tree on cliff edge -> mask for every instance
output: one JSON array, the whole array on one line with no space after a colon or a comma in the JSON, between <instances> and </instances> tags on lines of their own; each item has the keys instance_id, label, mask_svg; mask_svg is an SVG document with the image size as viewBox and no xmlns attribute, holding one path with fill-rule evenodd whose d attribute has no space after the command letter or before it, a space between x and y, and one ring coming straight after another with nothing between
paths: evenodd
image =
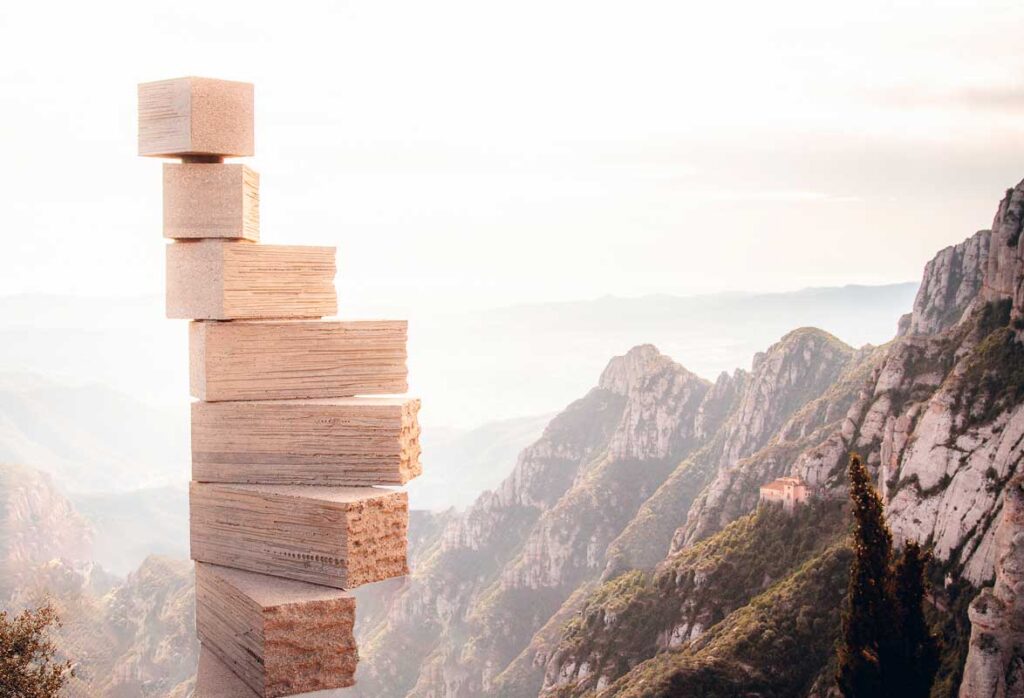
<instances>
[{"instance_id":1,"label":"tree on cliff edge","mask_svg":"<svg viewBox=\"0 0 1024 698\"><path fill-rule=\"evenodd\" d=\"M850 572L848 592L843 620L843 630L838 659L837 685L846 698L863 698L883 695L882 662L885 647L884 638L891 631L894 618L893 609L887 589L892 543L891 535L884 520L882 503L870 480L869 474L857 455L852 455L849 466L849 486L855 521L853 546L855 555Z\"/></svg>"},{"instance_id":2,"label":"tree on cliff edge","mask_svg":"<svg viewBox=\"0 0 1024 698\"><path fill-rule=\"evenodd\" d=\"M927 698L939 663L935 637L929 631L923 615L925 555L916 543L908 542L898 565L893 562L892 537L884 518L883 505L859 456L852 455L849 467L849 484L855 522L853 546L855 556L851 568L838 657L837 685L845 698Z\"/></svg>"},{"instance_id":3,"label":"tree on cliff edge","mask_svg":"<svg viewBox=\"0 0 1024 698\"><path fill-rule=\"evenodd\" d=\"M937 638L930 630L923 615L923 605L925 593L925 567L928 557L917 542L907 541L902 557L895 567L892 586L893 600L897 615L896 623L900 644L893 649L898 654L897 671L893 679L894 688L899 691L899 695L911 698L928 698L939 664L939 650Z\"/></svg>"},{"instance_id":4,"label":"tree on cliff edge","mask_svg":"<svg viewBox=\"0 0 1024 698\"><path fill-rule=\"evenodd\" d=\"M55 660L56 648L48 636L48 629L52 626L59 627L60 623L55 610L48 604L34 610L28 609L12 619L6 611L0 611L0 695L18 698L56 698L72 673L70 662L59 663Z\"/></svg>"}]
</instances>

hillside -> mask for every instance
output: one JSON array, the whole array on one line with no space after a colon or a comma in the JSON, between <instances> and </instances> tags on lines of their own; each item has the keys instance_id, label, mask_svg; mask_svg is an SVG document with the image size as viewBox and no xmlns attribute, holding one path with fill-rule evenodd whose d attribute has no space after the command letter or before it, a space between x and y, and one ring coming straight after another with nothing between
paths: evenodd
<instances>
[{"instance_id":1,"label":"hillside","mask_svg":"<svg viewBox=\"0 0 1024 698\"><path fill-rule=\"evenodd\" d=\"M77 675L66 692L72 698L171 696L185 698L194 673L198 647L192 624L194 598L191 562L151 556L125 579L115 577L91 560L92 529L71 503L57 491L50 476L25 467L0 465L0 513L3 525L0 540L0 606L13 612L51 600L64 623L54 636L61 655L72 660Z\"/></svg>"}]
</instances>

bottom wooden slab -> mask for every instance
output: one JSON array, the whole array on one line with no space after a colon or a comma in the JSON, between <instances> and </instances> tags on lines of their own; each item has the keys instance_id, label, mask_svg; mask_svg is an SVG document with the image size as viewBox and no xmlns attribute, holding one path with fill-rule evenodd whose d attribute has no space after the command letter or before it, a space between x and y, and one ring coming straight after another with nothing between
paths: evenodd
<instances>
[{"instance_id":1,"label":"bottom wooden slab","mask_svg":"<svg viewBox=\"0 0 1024 698\"><path fill-rule=\"evenodd\" d=\"M358 656L353 630L356 601L345 591L202 563L196 563L196 622L198 635L203 645L260 696L269 698L353 685Z\"/></svg>"}]
</instances>

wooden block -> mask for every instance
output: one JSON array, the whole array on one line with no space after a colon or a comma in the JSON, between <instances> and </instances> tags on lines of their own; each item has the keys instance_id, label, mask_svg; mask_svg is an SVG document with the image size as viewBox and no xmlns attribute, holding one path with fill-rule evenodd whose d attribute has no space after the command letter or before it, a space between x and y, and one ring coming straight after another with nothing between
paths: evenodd
<instances>
[{"instance_id":1,"label":"wooden block","mask_svg":"<svg viewBox=\"0 0 1024 698\"><path fill-rule=\"evenodd\" d=\"M336 295L333 280L335 273L335 247L256 245L241 241L200 240L168 244L166 255L167 317L178 319L222 319L317 318L335 314L337 309Z\"/></svg>"},{"instance_id":2,"label":"wooden block","mask_svg":"<svg viewBox=\"0 0 1024 698\"><path fill-rule=\"evenodd\" d=\"M160 157L223 156L252 156L254 152L254 133L253 84L194 77L181 78L140 84L138 88L138 155Z\"/></svg>"},{"instance_id":3,"label":"wooden block","mask_svg":"<svg viewBox=\"0 0 1024 698\"><path fill-rule=\"evenodd\" d=\"M344 487L219 484L192 482L190 486L190 521L191 557L196 560L259 573L338 588L348 588L407 574L408 499L406 492L366 487Z\"/></svg>"},{"instance_id":4,"label":"wooden block","mask_svg":"<svg viewBox=\"0 0 1024 698\"><path fill-rule=\"evenodd\" d=\"M172 239L190 239L213 238L243 239L255 242L259 240L259 174L241 164L179 164L165 163L163 167L163 223L164 237Z\"/></svg>"},{"instance_id":5,"label":"wooden block","mask_svg":"<svg viewBox=\"0 0 1024 698\"><path fill-rule=\"evenodd\" d=\"M194 691L190 698L259 698L259 696L234 673L209 649L201 645Z\"/></svg>"},{"instance_id":6,"label":"wooden block","mask_svg":"<svg viewBox=\"0 0 1024 698\"><path fill-rule=\"evenodd\" d=\"M192 479L203 482L346 485L352 486L401 485L420 474L418 410L420 400L400 398L336 398L330 399L213 402L193 402L192 407Z\"/></svg>"},{"instance_id":7,"label":"wooden block","mask_svg":"<svg viewBox=\"0 0 1024 698\"><path fill-rule=\"evenodd\" d=\"M196 563L196 628L203 646L208 649L260 696L267 698L353 685L358 656L353 630L355 618L355 598L341 590L202 563Z\"/></svg>"},{"instance_id":8,"label":"wooden block","mask_svg":"<svg viewBox=\"0 0 1024 698\"><path fill-rule=\"evenodd\" d=\"M407 323L403 321L264 321L260 322L195 322L190 325L190 374L191 394L198 399L209 401L344 397L358 395L399 394L407 391Z\"/></svg>"}]
</instances>

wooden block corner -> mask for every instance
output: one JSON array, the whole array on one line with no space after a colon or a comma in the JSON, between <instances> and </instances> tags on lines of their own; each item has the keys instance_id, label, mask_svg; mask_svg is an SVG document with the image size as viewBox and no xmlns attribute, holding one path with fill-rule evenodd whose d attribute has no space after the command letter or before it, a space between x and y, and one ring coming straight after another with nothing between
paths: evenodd
<instances>
[{"instance_id":1,"label":"wooden block corner","mask_svg":"<svg viewBox=\"0 0 1024 698\"><path fill-rule=\"evenodd\" d=\"M358 655L353 629L355 621L355 598L342 590L248 572L200 562L196 564L196 619L198 636L203 644L260 696L273 697L353 685Z\"/></svg>"},{"instance_id":2,"label":"wooden block corner","mask_svg":"<svg viewBox=\"0 0 1024 698\"><path fill-rule=\"evenodd\" d=\"M138 85L138 151L140 156L163 157L179 157L202 156L229 157L252 156L254 152L254 86L249 83L198 77L185 77L144 83Z\"/></svg>"},{"instance_id":3,"label":"wooden block corner","mask_svg":"<svg viewBox=\"0 0 1024 698\"><path fill-rule=\"evenodd\" d=\"M245 165L234 164L165 163L163 169L163 233L165 238L186 240L210 238L217 238L259 241L259 174Z\"/></svg>"}]
</instances>

